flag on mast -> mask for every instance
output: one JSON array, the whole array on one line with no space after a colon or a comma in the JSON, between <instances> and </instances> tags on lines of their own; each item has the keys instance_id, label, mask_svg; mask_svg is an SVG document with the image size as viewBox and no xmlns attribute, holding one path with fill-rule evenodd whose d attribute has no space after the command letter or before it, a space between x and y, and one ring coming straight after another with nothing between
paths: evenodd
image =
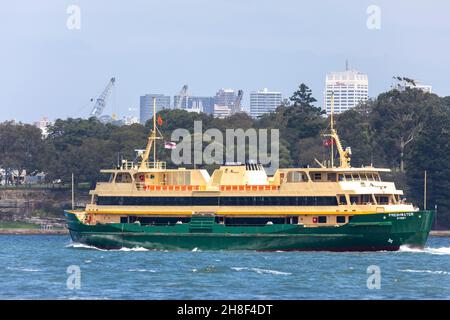
<instances>
[{"instance_id":1,"label":"flag on mast","mask_svg":"<svg viewBox=\"0 0 450 320\"><path fill-rule=\"evenodd\" d=\"M163 125L163 120L161 116L159 115L158 114L157 121L158 125L161 126Z\"/></svg>"}]
</instances>

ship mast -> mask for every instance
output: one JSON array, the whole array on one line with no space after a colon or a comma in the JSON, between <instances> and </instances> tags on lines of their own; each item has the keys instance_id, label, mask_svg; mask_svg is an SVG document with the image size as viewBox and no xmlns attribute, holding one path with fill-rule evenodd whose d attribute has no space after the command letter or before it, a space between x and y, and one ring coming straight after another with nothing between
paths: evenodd
<instances>
[{"instance_id":1,"label":"ship mast","mask_svg":"<svg viewBox=\"0 0 450 320\"><path fill-rule=\"evenodd\" d=\"M144 170L148 168L149 166L148 167L149 162L148 161L152 147L153 145L153 169L157 169L159 162L157 162L156 153L156 140L162 138L157 136L156 119L156 97L153 97L153 128L148 138L148 142L144 153L142 157L142 160L139 168L140 170Z\"/></svg>"},{"instance_id":2,"label":"ship mast","mask_svg":"<svg viewBox=\"0 0 450 320\"><path fill-rule=\"evenodd\" d=\"M331 137L332 141L331 142L331 167L334 168L334 151L333 146L335 142L339 154L340 164L339 168L348 168L352 166L350 166L351 154L351 149L349 148L343 149L340 139L337 133L336 129L334 129L334 92L332 92L331 97L331 104L330 127L330 133L323 136Z\"/></svg>"}]
</instances>

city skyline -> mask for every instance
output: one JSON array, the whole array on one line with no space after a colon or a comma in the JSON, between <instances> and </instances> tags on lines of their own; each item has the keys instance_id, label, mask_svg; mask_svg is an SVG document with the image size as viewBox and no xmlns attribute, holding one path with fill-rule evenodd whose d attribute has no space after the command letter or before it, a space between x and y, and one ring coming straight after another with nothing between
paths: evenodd
<instances>
[{"instance_id":1,"label":"city skyline","mask_svg":"<svg viewBox=\"0 0 450 320\"><path fill-rule=\"evenodd\" d=\"M80 30L69 30L66 25L68 3L51 2L41 3L25 0L15 3L5 3L0 14L0 32L5 49L0 54L2 70L0 98L1 108L0 121L15 120L30 123L46 116L50 118L84 117L89 113L90 99L97 97L110 77L117 77L116 89L105 112L123 115L130 108L139 108L139 96L149 92L168 92L172 97L184 83L189 83L191 93L196 96L208 96L221 87L240 88L246 93L242 104L249 107L249 92L266 87L281 92L288 98L302 81L309 86L318 101L322 101L323 77L327 72L344 69L345 59L349 60L350 67L367 73L371 81L369 97L373 97L390 88L393 76L405 76L433 86L433 92L443 96L450 95L446 76L450 71L450 67L445 63L450 46L446 38L450 28L445 22L450 3L442 2L438 7L416 1L401 2L378 1L382 20L380 30L373 30L367 27L369 1L348 1L344 2L321 1L303 4L292 1L271 2L267 1L209 1L196 0L188 4L183 1L140 3L140 11L104 1L77 1L81 14ZM158 12L170 12L174 5L178 7L171 20ZM333 34L330 29L339 24L338 32ZM233 24L228 18L231 11Z\"/></svg>"}]
</instances>

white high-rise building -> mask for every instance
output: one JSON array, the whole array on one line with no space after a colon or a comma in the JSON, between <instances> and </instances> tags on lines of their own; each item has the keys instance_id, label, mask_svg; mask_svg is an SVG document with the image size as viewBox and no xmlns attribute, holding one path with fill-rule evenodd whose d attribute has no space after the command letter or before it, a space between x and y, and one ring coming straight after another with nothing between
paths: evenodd
<instances>
[{"instance_id":1,"label":"white high-rise building","mask_svg":"<svg viewBox=\"0 0 450 320\"><path fill-rule=\"evenodd\" d=\"M250 93L250 116L254 118L260 117L261 115L273 112L281 105L282 101L282 96L281 92L270 91L266 88L258 91L254 91Z\"/></svg>"},{"instance_id":2,"label":"white high-rise building","mask_svg":"<svg viewBox=\"0 0 450 320\"><path fill-rule=\"evenodd\" d=\"M368 100L368 76L360 72L353 70L347 70L342 72L331 72L326 75L326 79L324 95L324 108L327 115L331 114L331 96L334 91L334 113L338 114L348 110L356 106L360 103Z\"/></svg>"},{"instance_id":3,"label":"white high-rise building","mask_svg":"<svg viewBox=\"0 0 450 320\"><path fill-rule=\"evenodd\" d=\"M48 133L48 126L54 125L53 124L53 122L49 121L50 120L46 117L42 117L41 120L34 122L33 125L40 129L44 137L47 137Z\"/></svg>"}]
</instances>

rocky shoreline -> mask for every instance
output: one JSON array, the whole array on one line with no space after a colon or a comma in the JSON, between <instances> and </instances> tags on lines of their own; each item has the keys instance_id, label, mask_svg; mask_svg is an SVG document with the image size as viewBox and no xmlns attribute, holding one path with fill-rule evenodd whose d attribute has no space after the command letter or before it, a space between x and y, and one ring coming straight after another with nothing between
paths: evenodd
<instances>
[{"instance_id":1,"label":"rocky shoreline","mask_svg":"<svg viewBox=\"0 0 450 320\"><path fill-rule=\"evenodd\" d=\"M66 229L55 229L51 230L41 229L21 229L16 228L12 229L0 229L0 235L68 235L69 231Z\"/></svg>"}]
</instances>

